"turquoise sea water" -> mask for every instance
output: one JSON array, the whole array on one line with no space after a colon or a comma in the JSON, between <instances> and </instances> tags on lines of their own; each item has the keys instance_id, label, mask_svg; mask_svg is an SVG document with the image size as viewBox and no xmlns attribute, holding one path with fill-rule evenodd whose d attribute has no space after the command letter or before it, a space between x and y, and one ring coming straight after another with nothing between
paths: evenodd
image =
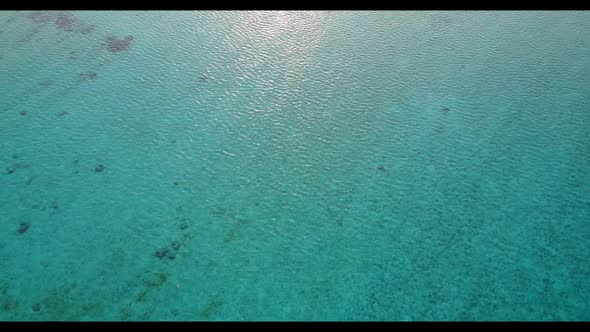
<instances>
[{"instance_id":1,"label":"turquoise sea water","mask_svg":"<svg viewBox=\"0 0 590 332\"><path fill-rule=\"evenodd\" d=\"M590 320L590 12L94 12L5 12L0 14L0 320Z\"/></svg>"}]
</instances>

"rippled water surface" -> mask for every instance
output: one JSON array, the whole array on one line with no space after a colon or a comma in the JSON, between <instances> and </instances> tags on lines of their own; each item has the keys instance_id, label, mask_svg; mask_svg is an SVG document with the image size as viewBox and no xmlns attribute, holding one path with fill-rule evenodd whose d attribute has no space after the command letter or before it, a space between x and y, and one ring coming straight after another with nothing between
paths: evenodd
<instances>
[{"instance_id":1,"label":"rippled water surface","mask_svg":"<svg viewBox=\"0 0 590 332\"><path fill-rule=\"evenodd\" d=\"M590 320L590 12L172 12L16 12L0 11L0 320Z\"/></svg>"}]
</instances>

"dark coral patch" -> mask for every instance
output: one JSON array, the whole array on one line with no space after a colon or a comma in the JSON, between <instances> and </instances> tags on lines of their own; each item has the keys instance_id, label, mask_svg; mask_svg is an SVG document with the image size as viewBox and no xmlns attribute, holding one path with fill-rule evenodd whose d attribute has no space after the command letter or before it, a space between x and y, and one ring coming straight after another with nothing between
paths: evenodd
<instances>
[{"instance_id":1,"label":"dark coral patch","mask_svg":"<svg viewBox=\"0 0 590 332\"><path fill-rule=\"evenodd\" d=\"M15 168L28 168L32 165L26 162L13 162L12 166Z\"/></svg>"},{"instance_id":2,"label":"dark coral patch","mask_svg":"<svg viewBox=\"0 0 590 332\"><path fill-rule=\"evenodd\" d=\"M32 305L32 310L37 312L38 311L42 310L41 309L41 305L38 303Z\"/></svg>"},{"instance_id":3,"label":"dark coral patch","mask_svg":"<svg viewBox=\"0 0 590 332\"><path fill-rule=\"evenodd\" d=\"M56 25L58 29L65 31L70 31L68 32L74 31L74 25L76 22L76 18L71 15L67 14L60 14L57 18L55 22Z\"/></svg>"},{"instance_id":4,"label":"dark coral patch","mask_svg":"<svg viewBox=\"0 0 590 332\"><path fill-rule=\"evenodd\" d=\"M50 18L52 17L50 13L41 11L42 12L35 12L28 15L27 17L31 20L36 23L43 23L47 22L52 19Z\"/></svg>"},{"instance_id":5,"label":"dark coral patch","mask_svg":"<svg viewBox=\"0 0 590 332\"><path fill-rule=\"evenodd\" d=\"M101 163L99 166L98 164L95 168L95 172L98 172L96 173L104 171L105 167L105 165L104 167Z\"/></svg>"},{"instance_id":6,"label":"dark coral patch","mask_svg":"<svg viewBox=\"0 0 590 332\"><path fill-rule=\"evenodd\" d=\"M84 72L79 75L82 80L92 80L96 79L97 75L97 73L95 72Z\"/></svg>"},{"instance_id":7,"label":"dark coral patch","mask_svg":"<svg viewBox=\"0 0 590 332\"><path fill-rule=\"evenodd\" d=\"M72 15L67 13L60 13L55 21L55 26L56 24L57 29L64 31L71 32L75 32L83 34L89 34L95 30L95 25L87 25Z\"/></svg>"},{"instance_id":8,"label":"dark coral patch","mask_svg":"<svg viewBox=\"0 0 590 332\"><path fill-rule=\"evenodd\" d=\"M37 176L30 176L25 182L26 185L31 185L33 181L36 177Z\"/></svg>"},{"instance_id":9,"label":"dark coral patch","mask_svg":"<svg viewBox=\"0 0 590 332\"><path fill-rule=\"evenodd\" d=\"M79 29L79 32L83 34L88 34L94 31L95 30L95 26L94 25L90 25Z\"/></svg>"},{"instance_id":10,"label":"dark coral patch","mask_svg":"<svg viewBox=\"0 0 590 332\"><path fill-rule=\"evenodd\" d=\"M119 38L112 36L108 36L107 39L107 47L109 51L114 53L123 51L127 51L130 47L134 37L130 35L127 36L123 38Z\"/></svg>"},{"instance_id":11,"label":"dark coral patch","mask_svg":"<svg viewBox=\"0 0 590 332\"><path fill-rule=\"evenodd\" d=\"M165 257L169 254L170 250L167 248L163 248L158 250L153 254L157 257L161 259Z\"/></svg>"},{"instance_id":12,"label":"dark coral patch","mask_svg":"<svg viewBox=\"0 0 590 332\"><path fill-rule=\"evenodd\" d=\"M19 234L23 234L24 233L30 228L30 224L26 222L22 222L24 223L21 223L17 231Z\"/></svg>"}]
</instances>

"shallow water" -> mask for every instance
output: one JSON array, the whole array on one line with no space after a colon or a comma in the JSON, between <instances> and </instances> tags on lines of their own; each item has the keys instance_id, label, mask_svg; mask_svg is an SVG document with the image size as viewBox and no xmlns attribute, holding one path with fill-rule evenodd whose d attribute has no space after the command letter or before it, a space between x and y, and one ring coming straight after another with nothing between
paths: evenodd
<instances>
[{"instance_id":1,"label":"shallow water","mask_svg":"<svg viewBox=\"0 0 590 332\"><path fill-rule=\"evenodd\" d=\"M125 12L3 12L0 20L0 320L590 320L590 13L586 12Z\"/></svg>"}]
</instances>

